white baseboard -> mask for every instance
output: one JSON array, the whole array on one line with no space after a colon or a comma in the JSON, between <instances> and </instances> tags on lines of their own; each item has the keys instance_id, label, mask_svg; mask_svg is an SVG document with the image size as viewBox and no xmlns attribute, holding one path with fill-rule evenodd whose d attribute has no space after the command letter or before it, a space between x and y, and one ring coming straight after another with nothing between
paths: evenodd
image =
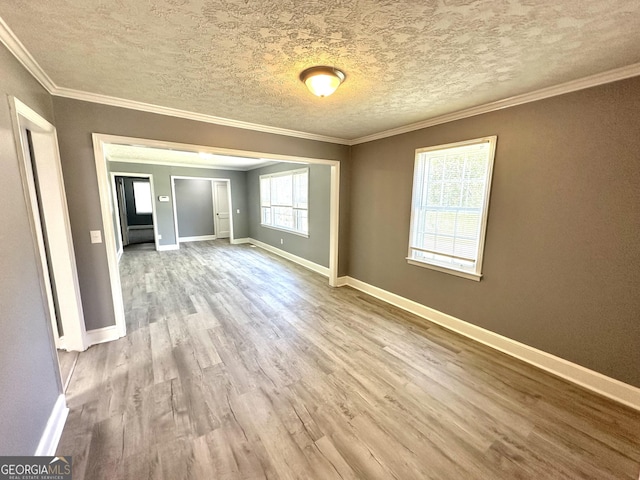
<instances>
[{"instance_id":1,"label":"white baseboard","mask_svg":"<svg viewBox=\"0 0 640 480\"><path fill-rule=\"evenodd\" d=\"M179 244L174 244L172 245L158 245L157 247L157 251L166 251L179 250Z\"/></svg>"},{"instance_id":2,"label":"white baseboard","mask_svg":"<svg viewBox=\"0 0 640 480\"><path fill-rule=\"evenodd\" d=\"M569 361L490 331L413 301L351 277L346 277L346 285L354 288L469 338L516 358L620 403L640 411L640 389Z\"/></svg>"},{"instance_id":3,"label":"white baseboard","mask_svg":"<svg viewBox=\"0 0 640 480\"><path fill-rule=\"evenodd\" d=\"M46 426L34 455L37 456L51 456L55 455L57 447L61 437L69 411L66 403L64 394L60 394L58 397L47 422Z\"/></svg>"},{"instance_id":4,"label":"white baseboard","mask_svg":"<svg viewBox=\"0 0 640 480\"><path fill-rule=\"evenodd\" d=\"M178 238L179 242L194 242L199 241L216 240L216 235L203 235L203 236L181 237Z\"/></svg>"},{"instance_id":5,"label":"white baseboard","mask_svg":"<svg viewBox=\"0 0 640 480\"><path fill-rule=\"evenodd\" d=\"M337 280L336 286L338 287L347 286L349 281L349 277L347 276L341 276L343 277L338 277Z\"/></svg>"},{"instance_id":6,"label":"white baseboard","mask_svg":"<svg viewBox=\"0 0 640 480\"><path fill-rule=\"evenodd\" d=\"M231 240L230 244L243 244L250 243L250 239L245 237L246 238L240 238Z\"/></svg>"},{"instance_id":7,"label":"white baseboard","mask_svg":"<svg viewBox=\"0 0 640 480\"><path fill-rule=\"evenodd\" d=\"M302 266L318 273L326 277L329 277L330 272L329 268L320 265L270 245L252 238L249 238L247 242L287 259Z\"/></svg>"},{"instance_id":8,"label":"white baseboard","mask_svg":"<svg viewBox=\"0 0 640 480\"><path fill-rule=\"evenodd\" d=\"M92 330L88 330L86 333L86 341L87 347L98 344L116 340L124 336L124 333L121 333L117 325L112 325L114 326L110 326Z\"/></svg>"}]
</instances>

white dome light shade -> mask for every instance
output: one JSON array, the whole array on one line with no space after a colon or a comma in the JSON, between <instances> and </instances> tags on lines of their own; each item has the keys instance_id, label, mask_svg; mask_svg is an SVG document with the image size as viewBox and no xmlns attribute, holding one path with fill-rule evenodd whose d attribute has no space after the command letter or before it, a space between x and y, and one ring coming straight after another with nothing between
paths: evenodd
<instances>
[{"instance_id":1,"label":"white dome light shade","mask_svg":"<svg viewBox=\"0 0 640 480\"><path fill-rule=\"evenodd\" d=\"M300 78L314 95L321 97L325 97L330 95L336 91L336 90L345 79L345 73L333 67L317 66L305 70L300 74Z\"/></svg>"}]
</instances>

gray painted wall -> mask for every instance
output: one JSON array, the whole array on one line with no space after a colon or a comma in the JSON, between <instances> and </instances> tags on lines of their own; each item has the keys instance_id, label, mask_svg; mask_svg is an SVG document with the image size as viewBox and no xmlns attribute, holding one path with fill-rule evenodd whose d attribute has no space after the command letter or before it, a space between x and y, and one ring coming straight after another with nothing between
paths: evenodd
<instances>
[{"instance_id":1,"label":"gray painted wall","mask_svg":"<svg viewBox=\"0 0 640 480\"><path fill-rule=\"evenodd\" d=\"M41 293L35 246L31 231L20 174L7 95L15 96L53 123L53 110L50 96L26 71L4 47L0 45L0 159L3 168L0 178L0 222L3 227L0 231L0 306L2 329L0 348L0 455L34 455L50 414L60 392L58 367L45 308L46 303Z\"/></svg>"},{"instance_id":2,"label":"gray painted wall","mask_svg":"<svg viewBox=\"0 0 640 480\"><path fill-rule=\"evenodd\" d=\"M175 194L176 214L178 226L178 233L180 238L211 235L215 235L214 220L212 182L208 180L180 179L175 179Z\"/></svg>"},{"instance_id":3,"label":"gray painted wall","mask_svg":"<svg viewBox=\"0 0 640 480\"><path fill-rule=\"evenodd\" d=\"M230 179L230 184L232 201L234 238L243 238L248 236L248 223L246 181L246 172L200 168L178 167L118 162L108 162L109 171L118 172L145 173L153 175L153 180L158 234L163 235L159 245L176 245L175 224L173 214L173 198L171 186L171 176L184 176L209 178ZM158 196L166 196L170 197L170 202L158 202Z\"/></svg>"},{"instance_id":4,"label":"gray painted wall","mask_svg":"<svg viewBox=\"0 0 640 480\"><path fill-rule=\"evenodd\" d=\"M259 179L259 175L298 169L304 165L285 163L280 163L247 172L249 223L249 236L253 238L313 262L322 266L329 267L329 244L331 167L326 165L309 165L309 238L300 235L267 227L261 225ZM279 242L282 238L284 243Z\"/></svg>"},{"instance_id":5,"label":"gray painted wall","mask_svg":"<svg viewBox=\"0 0 640 480\"><path fill-rule=\"evenodd\" d=\"M75 250L84 311L88 330L115 324L108 272L105 244L90 244L89 230L102 230L102 223L91 135L93 132L234 149L346 161L349 155L349 147L341 145L295 138L217 125L53 96L53 101ZM237 237L248 236L247 220L244 205L237 206L234 201L234 208L241 208L240 218L233 217ZM346 232L348 220L348 203L341 203L340 223ZM162 244L173 243L173 230L165 227L160 232L163 236ZM166 185L155 190L156 195L171 195L168 179ZM343 253L348 250L348 235L341 236L340 248ZM346 274L346 256L340 261L339 270L342 275ZM347 185L341 180L341 195L347 197ZM162 211L158 208L160 215L166 214L164 207L169 203L163 203Z\"/></svg>"},{"instance_id":6,"label":"gray painted wall","mask_svg":"<svg viewBox=\"0 0 640 480\"><path fill-rule=\"evenodd\" d=\"M349 274L358 279L631 384L640 387L640 195L640 78L627 80L355 146L352 151L351 180L351 238L349 256ZM488 222L482 282L476 282L408 264L405 259L408 245L414 149L495 134L498 138Z\"/></svg>"}]
</instances>

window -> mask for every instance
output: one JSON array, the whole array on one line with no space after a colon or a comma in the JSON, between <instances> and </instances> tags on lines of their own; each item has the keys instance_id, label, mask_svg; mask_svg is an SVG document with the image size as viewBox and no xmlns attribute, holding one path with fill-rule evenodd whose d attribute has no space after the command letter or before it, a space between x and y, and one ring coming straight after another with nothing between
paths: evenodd
<instances>
[{"instance_id":1,"label":"window","mask_svg":"<svg viewBox=\"0 0 640 480\"><path fill-rule=\"evenodd\" d=\"M497 136L492 136L468 141L416 150L408 262L412 264L426 267L480 281L492 170Z\"/></svg>"},{"instance_id":2,"label":"window","mask_svg":"<svg viewBox=\"0 0 640 480\"><path fill-rule=\"evenodd\" d=\"M134 181L133 184L134 202L136 214L140 215L143 214L152 214L152 200L151 193L150 182Z\"/></svg>"},{"instance_id":3,"label":"window","mask_svg":"<svg viewBox=\"0 0 640 480\"><path fill-rule=\"evenodd\" d=\"M308 168L260 176L261 221L262 225L294 232L308 236Z\"/></svg>"}]
</instances>

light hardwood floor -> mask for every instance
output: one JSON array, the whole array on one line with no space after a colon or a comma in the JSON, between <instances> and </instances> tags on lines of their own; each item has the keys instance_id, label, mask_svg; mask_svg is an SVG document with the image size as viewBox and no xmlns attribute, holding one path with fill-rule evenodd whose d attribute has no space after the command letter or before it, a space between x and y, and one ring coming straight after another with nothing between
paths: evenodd
<instances>
[{"instance_id":1,"label":"light hardwood floor","mask_svg":"<svg viewBox=\"0 0 640 480\"><path fill-rule=\"evenodd\" d=\"M121 268L129 335L119 341L98 345L80 354L67 394L71 411L57 452L61 455L73 455L74 479L399 479L637 479L640 467L640 414L349 288L331 289L323 277L256 248L214 241L184 244L175 252L132 251L124 254Z\"/></svg>"}]
</instances>

